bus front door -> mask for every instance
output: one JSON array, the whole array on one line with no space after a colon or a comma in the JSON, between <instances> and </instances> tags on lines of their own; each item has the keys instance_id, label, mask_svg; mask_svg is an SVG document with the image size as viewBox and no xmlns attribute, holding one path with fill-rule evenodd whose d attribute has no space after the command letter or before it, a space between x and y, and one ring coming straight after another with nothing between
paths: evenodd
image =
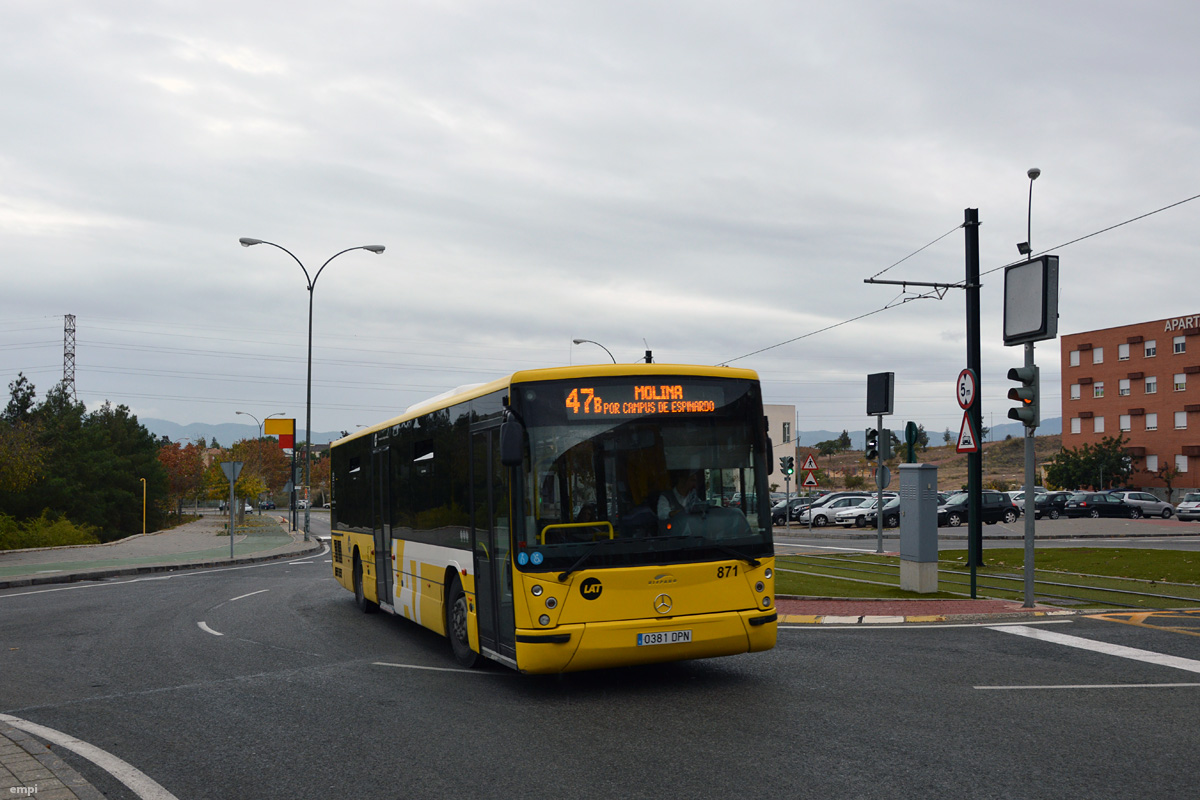
<instances>
[{"instance_id":1,"label":"bus front door","mask_svg":"<svg viewBox=\"0 0 1200 800\"><path fill-rule=\"evenodd\" d=\"M390 449L386 446L373 451L373 477L372 498L376 588L378 602L392 605L393 566L391 561L392 535L390 513L391 509L390 496Z\"/></svg>"},{"instance_id":2,"label":"bus front door","mask_svg":"<svg viewBox=\"0 0 1200 800\"><path fill-rule=\"evenodd\" d=\"M509 505L504 470L500 460L499 443L499 425L472 432L473 491L473 530L477 615L481 648L510 660L515 660L515 632L510 545Z\"/></svg>"}]
</instances>

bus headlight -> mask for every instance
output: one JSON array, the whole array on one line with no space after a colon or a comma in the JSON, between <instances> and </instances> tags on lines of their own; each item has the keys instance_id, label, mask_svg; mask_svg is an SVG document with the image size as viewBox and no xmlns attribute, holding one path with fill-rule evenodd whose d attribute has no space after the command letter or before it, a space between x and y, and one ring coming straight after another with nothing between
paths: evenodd
<instances>
[{"instance_id":1,"label":"bus headlight","mask_svg":"<svg viewBox=\"0 0 1200 800\"><path fill-rule=\"evenodd\" d=\"M548 609L554 609L558 605L558 601L555 597L551 596L546 598L545 604Z\"/></svg>"},{"instance_id":2,"label":"bus headlight","mask_svg":"<svg viewBox=\"0 0 1200 800\"><path fill-rule=\"evenodd\" d=\"M531 588L531 592L535 597L543 595L543 586L536 584Z\"/></svg>"},{"instance_id":3,"label":"bus headlight","mask_svg":"<svg viewBox=\"0 0 1200 800\"><path fill-rule=\"evenodd\" d=\"M544 614L539 617L539 623L544 626L548 626L550 623L550 619L549 615Z\"/></svg>"},{"instance_id":4,"label":"bus headlight","mask_svg":"<svg viewBox=\"0 0 1200 800\"><path fill-rule=\"evenodd\" d=\"M770 597L764 597L762 600L762 604L764 608L769 608L772 602Z\"/></svg>"},{"instance_id":5,"label":"bus headlight","mask_svg":"<svg viewBox=\"0 0 1200 800\"><path fill-rule=\"evenodd\" d=\"M773 575L772 569L768 567L764 571L764 578L770 579Z\"/></svg>"},{"instance_id":6,"label":"bus headlight","mask_svg":"<svg viewBox=\"0 0 1200 800\"><path fill-rule=\"evenodd\" d=\"M755 590L760 593L764 591L766 585L762 581L758 581L755 586Z\"/></svg>"}]
</instances>

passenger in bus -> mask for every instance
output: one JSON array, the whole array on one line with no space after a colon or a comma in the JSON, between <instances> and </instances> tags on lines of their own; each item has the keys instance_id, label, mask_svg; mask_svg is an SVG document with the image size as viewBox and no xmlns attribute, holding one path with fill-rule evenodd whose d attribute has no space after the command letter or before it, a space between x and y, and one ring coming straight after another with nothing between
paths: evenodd
<instances>
[{"instance_id":1,"label":"passenger in bus","mask_svg":"<svg viewBox=\"0 0 1200 800\"><path fill-rule=\"evenodd\" d=\"M702 479L701 470L686 469L668 471L673 487L661 493L657 506L657 512L659 519L664 521L681 512L686 512L699 502L697 491Z\"/></svg>"}]
</instances>

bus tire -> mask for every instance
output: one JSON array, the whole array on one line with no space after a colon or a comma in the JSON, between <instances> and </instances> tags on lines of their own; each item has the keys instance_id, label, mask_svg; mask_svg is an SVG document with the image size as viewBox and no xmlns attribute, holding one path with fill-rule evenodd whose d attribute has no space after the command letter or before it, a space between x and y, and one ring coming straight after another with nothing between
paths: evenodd
<instances>
[{"instance_id":1,"label":"bus tire","mask_svg":"<svg viewBox=\"0 0 1200 800\"><path fill-rule=\"evenodd\" d=\"M353 563L353 580L354 586L355 602L359 609L365 613L372 613L378 609L377 604L368 600L365 596L363 585L363 568L361 558L356 550Z\"/></svg>"},{"instance_id":2,"label":"bus tire","mask_svg":"<svg viewBox=\"0 0 1200 800\"><path fill-rule=\"evenodd\" d=\"M470 648L469 637L469 613L465 593L458 575L455 574L451 583L447 608L446 629L455 660L464 668L471 668L477 663L478 654Z\"/></svg>"}]
</instances>

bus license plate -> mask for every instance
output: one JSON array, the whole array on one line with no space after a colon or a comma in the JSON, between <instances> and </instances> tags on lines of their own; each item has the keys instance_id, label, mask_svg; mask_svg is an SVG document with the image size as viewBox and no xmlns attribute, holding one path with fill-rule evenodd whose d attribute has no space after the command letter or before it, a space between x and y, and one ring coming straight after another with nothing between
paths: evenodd
<instances>
[{"instance_id":1,"label":"bus license plate","mask_svg":"<svg viewBox=\"0 0 1200 800\"><path fill-rule=\"evenodd\" d=\"M637 634L637 646L660 645L682 643L690 643L692 640L692 630L677 630L675 631L667 631L644 633Z\"/></svg>"}]
</instances>

